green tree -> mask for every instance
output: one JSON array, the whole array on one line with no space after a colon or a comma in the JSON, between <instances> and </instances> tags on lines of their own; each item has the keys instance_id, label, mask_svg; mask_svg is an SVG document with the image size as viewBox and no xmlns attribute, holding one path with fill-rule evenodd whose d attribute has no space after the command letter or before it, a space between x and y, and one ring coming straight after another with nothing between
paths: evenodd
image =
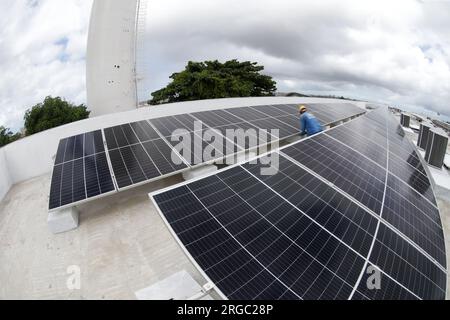
<instances>
[{"instance_id":1,"label":"green tree","mask_svg":"<svg viewBox=\"0 0 450 320\"><path fill-rule=\"evenodd\" d=\"M14 134L11 132L9 128L5 128L4 126L0 126L0 147L2 147L17 140L21 137L19 133Z\"/></svg>"},{"instance_id":2,"label":"green tree","mask_svg":"<svg viewBox=\"0 0 450 320\"><path fill-rule=\"evenodd\" d=\"M82 104L77 106L59 97L54 98L49 96L45 98L44 102L36 105L26 112L24 117L25 123L26 134L30 135L66 124L89 118L90 111L88 111L86 106Z\"/></svg>"},{"instance_id":3,"label":"green tree","mask_svg":"<svg viewBox=\"0 0 450 320\"><path fill-rule=\"evenodd\" d=\"M152 93L153 99L148 103L155 105L165 103L220 98L239 97L273 96L277 89L275 81L269 76L259 73L265 69L253 62L240 62L236 60L228 61L224 63L216 61L194 62L190 61L184 71L174 74L170 77L173 81L166 87L157 91Z\"/></svg>"}]
</instances>

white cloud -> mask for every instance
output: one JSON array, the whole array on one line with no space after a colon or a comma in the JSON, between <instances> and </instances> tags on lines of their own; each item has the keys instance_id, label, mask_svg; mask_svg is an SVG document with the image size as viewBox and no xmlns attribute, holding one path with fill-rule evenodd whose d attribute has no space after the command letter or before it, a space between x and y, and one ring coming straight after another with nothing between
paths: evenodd
<instances>
[{"instance_id":1,"label":"white cloud","mask_svg":"<svg viewBox=\"0 0 450 320\"><path fill-rule=\"evenodd\" d=\"M181 1L151 0L149 4L148 30L147 41L149 47L147 57L151 59L150 74L146 84L146 94L165 85L171 73L182 69L187 60L222 59L235 58L256 61L264 65L267 73L275 77L280 90L292 91L296 90L314 93L337 94L404 105L416 105L450 115L450 108L446 105L450 99L450 39L447 34L450 29L450 1L417 1L413 0L395 1L326 0L322 1L274 0L257 1L219 0L211 1L199 0Z\"/></svg>"},{"instance_id":2,"label":"white cloud","mask_svg":"<svg viewBox=\"0 0 450 320\"><path fill-rule=\"evenodd\" d=\"M421 1L409 0L399 1L323 0L319 1L293 0L188 0L149 0L148 28L146 36L146 51L141 53L148 62L148 73L140 91L143 99L148 98L151 92L167 84L172 73L183 69L188 60L229 59L252 60L264 65L267 73L275 77L280 90L342 95L403 105L414 105L450 115L450 109L447 105L450 98L450 1ZM2 16L0 22L0 123L16 129L23 125L22 118L26 109L42 100L47 95L60 95L77 103L85 103L85 54L90 11L92 0L1 0L0 5Z\"/></svg>"},{"instance_id":3,"label":"white cloud","mask_svg":"<svg viewBox=\"0 0 450 320\"><path fill-rule=\"evenodd\" d=\"M0 27L0 125L5 125L16 130L23 126L23 115L28 108L42 101L47 95L62 96L71 101L78 103L85 103L85 56L88 24L92 0L1 0L0 5L2 16Z\"/></svg>"}]
</instances>

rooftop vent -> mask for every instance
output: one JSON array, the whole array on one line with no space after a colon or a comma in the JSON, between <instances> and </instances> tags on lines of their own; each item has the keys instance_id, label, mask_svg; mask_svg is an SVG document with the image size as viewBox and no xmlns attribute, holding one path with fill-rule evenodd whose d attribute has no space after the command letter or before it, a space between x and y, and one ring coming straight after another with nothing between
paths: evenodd
<instances>
[{"instance_id":1,"label":"rooftop vent","mask_svg":"<svg viewBox=\"0 0 450 320\"><path fill-rule=\"evenodd\" d=\"M429 165L439 168L442 168L447 148L448 142L448 137L445 131L438 128L434 128L429 131L425 159Z\"/></svg>"},{"instance_id":2,"label":"rooftop vent","mask_svg":"<svg viewBox=\"0 0 450 320\"><path fill-rule=\"evenodd\" d=\"M401 116L401 125L404 127L409 128L410 126L410 116L404 113L402 113Z\"/></svg>"},{"instance_id":3,"label":"rooftop vent","mask_svg":"<svg viewBox=\"0 0 450 320\"><path fill-rule=\"evenodd\" d=\"M419 136L417 144L418 147L423 150L426 150L427 145L428 141L428 138L430 131L433 127L433 125L429 122L425 121L421 123L420 128Z\"/></svg>"}]
</instances>

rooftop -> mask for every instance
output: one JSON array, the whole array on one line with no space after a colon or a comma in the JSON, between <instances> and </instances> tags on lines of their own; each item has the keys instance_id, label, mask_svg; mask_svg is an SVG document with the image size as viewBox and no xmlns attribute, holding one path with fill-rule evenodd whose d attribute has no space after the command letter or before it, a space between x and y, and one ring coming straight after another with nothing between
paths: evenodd
<instances>
[{"instance_id":1,"label":"rooftop","mask_svg":"<svg viewBox=\"0 0 450 320\"><path fill-rule=\"evenodd\" d=\"M186 256L165 225L157 211L148 197L149 193L184 181L179 175L87 203L80 206L80 226L77 230L57 235L50 233L47 225L48 203L51 175L47 173L14 185L0 203L0 294L0 299L136 299L136 293L157 283L183 270L187 271L200 286L206 285L206 281ZM438 202L446 237L447 265L450 264L450 197L438 195ZM81 290L68 290L67 283L70 276L67 269L72 266L80 267L81 274ZM444 185L450 181L449 172L445 169L439 172L431 170L437 184Z\"/></svg>"}]
</instances>

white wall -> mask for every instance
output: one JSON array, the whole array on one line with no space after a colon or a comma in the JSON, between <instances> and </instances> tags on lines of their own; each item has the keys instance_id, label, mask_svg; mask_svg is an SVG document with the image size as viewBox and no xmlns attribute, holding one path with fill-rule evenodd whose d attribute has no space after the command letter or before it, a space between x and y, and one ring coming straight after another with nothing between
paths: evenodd
<instances>
[{"instance_id":1,"label":"white wall","mask_svg":"<svg viewBox=\"0 0 450 320\"><path fill-rule=\"evenodd\" d=\"M346 101L341 100L286 97L265 97L263 98L243 98L210 100L176 103L154 107L144 108L126 112L113 114L81 121L36 134L8 145L0 150L0 201L3 197L5 192L12 185L51 172L58 144L60 139L83 133L130 122L179 114L218 109L247 106L293 103L341 103ZM365 103L354 103L361 107L365 108Z\"/></svg>"},{"instance_id":2,"label":"white wall","mask_svg":"<svg viewBox=\"0 0 450 320\"><path fill-rule=\"evenodd\" d=\"M0 201L6 195L10 188L12 184L9 173L6 160L5 157L5 153L4 149L0 149Z\"/></svg>"},{"instance_id":3,"label":"white wall","mask_svg":"<svg viewBox=\"0 0 450 320\"><path fill-rule=\"evenodd\" d=\"M91 14L86 61L87 104L92 112L93 117L117 112L121 112L137 108L136 74L135 65L136 33L136 24L138 0L94 0Z\"/></svg>"}]
</instances>

